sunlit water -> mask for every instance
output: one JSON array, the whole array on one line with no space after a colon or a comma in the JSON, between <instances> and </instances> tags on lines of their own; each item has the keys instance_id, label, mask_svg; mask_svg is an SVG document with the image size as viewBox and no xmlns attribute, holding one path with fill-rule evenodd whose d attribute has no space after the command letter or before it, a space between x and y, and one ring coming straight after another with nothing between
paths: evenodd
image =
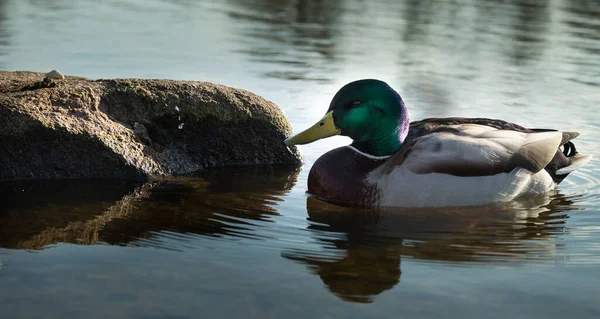
<instances>
[{"instance_id":1,"label":"sunlit water","mask_svg":"<svg viewBox=\"0 0 600 319\"><path fill-rule=\"evenodd\" d=\"M569 176L556 193L505 204L475 208L370 212L343 209L312 200L305 193L308 170L321 153L349 142L344 138L333 138L302 147L305 157L304 167L263 167L218 169L192 176L148 183L95 181L16 182L0 184L0 318L207 318L220 317L267 318L444 318L600 318L600 205L598 152L600 85L600 4L596 1L383 1L271 1L267 0L189 1L0 0L0 69L46 71L57 68L67 74L98 78L133 77L211 81L250 90L279 104L296 130L305 128L323 114L337 88L357 78L381 78L397 89L408 103L411 118L469 116L500 118L533 127L547 127L581 132L575 143L579 151L597 156L589 165Z\"/></svg>"}]
</instances>

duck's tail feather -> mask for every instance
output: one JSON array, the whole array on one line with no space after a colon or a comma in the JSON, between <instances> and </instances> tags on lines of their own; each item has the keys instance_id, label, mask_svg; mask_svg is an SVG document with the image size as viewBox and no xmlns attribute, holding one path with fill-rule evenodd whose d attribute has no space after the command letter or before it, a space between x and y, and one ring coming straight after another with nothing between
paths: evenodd
<instances>
[{"instance_id":1,"label":"duck's tail feather","mask_svg":"<svg viewBox=\"0 0 600 319\"><path fill-rule=\"evenodd\" d=\"M562 138L559 149L554 157L545 168L546 170L557 184L561 182L568 174L580 168L590 161L593 155L588 155L580 154L577 150L574 143L570 141L580 135L576 132L562 132ZM552 130L538 129L533 129L533 131L540 132L550 131Z\"/></svg>"},{"instance_id":2,"label":"duck's tail feather","mask_svg":"<svg viewBox=\"0 0 600 319\"><path fill-rule=\"evenodd\" d=\"M571 160L571 164L569 165L556 170L555 174L558 175L565 175L570 173L580 168L586 164L591 160L592 156L593 155L585 155L578 153L575 154L571 156L566 156Z\"/></svg>"}]
</instances>

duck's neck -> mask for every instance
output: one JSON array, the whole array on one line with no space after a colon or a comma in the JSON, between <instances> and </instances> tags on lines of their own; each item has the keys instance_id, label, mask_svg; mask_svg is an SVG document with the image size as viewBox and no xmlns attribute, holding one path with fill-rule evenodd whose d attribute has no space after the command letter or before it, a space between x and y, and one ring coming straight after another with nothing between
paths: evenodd
<instances>
[{"instance_id":1,"label":"duck's neck","mask_svg":"<svg viewBox=\"0 0 600 319\"><path fill-rule=\"evenodd\" d=\"M395 153L401 148L403 144L397 134L388 134L387 136L383 136L379 138L371 139L367 141L354 141L351 145L360 151L367 154L375 156L387 156L391 155Z\"/></svg>"}]
</instances>

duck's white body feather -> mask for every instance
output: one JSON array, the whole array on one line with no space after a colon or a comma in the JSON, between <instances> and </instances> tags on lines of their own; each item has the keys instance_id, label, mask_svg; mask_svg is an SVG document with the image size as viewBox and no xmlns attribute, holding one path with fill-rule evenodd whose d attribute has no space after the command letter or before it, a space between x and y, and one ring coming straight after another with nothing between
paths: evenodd
<instances>
[{"instance_id":1,"label":"duck's white body feather","mask_svg":"<svg viewBox=\"0 0 600 319\"><path fill-rule=\"evenodd\" d=\"M446 130L428 134L417 139L408 152L395 155L386 163L368 174L366 182L371 185L375 185L378 191L378 206L451 206L480 205L511 200L524 195L544 193L552 189L556 186L550 175L543 169L552 159L561 143L563 133L559 132L525 133L507 130L499 130L488 126L472 124L452 125Z\"/></svg>"},{"instance_id":2,"label":"duck's white body feather","mask_svg":"<svg viewBox=\"0 0 600 319\"><path fill-rule=\"evenodd\" d=\"M489 204L499 202L509 201L527 194L541 194L553 189L555 184L549 174L544 170L534 174L525 169L516 169L510 172L487 176L462 177L439 173L421 174L414 173L405 167L400 167L387 176L377 179L374 183L380 191L378 206L385 207L428 207L451 206L469 206ZM399 180L405 181L400 185Z\"/></svg>"}]
</instances>

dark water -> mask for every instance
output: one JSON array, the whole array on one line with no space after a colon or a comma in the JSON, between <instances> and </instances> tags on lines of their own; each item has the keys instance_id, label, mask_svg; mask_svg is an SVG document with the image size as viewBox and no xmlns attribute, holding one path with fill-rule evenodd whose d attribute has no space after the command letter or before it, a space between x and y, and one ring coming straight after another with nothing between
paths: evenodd
<instances>
[{"instance_id":1,"label":"dark water","mask_svg":"<svg viewBox=\"0 0 600 319\"><path fill-rule=\"evenodd\" d=\"M208 318L228 316L250 318L384 318L395 317L424 318L600 318L600 202L597 142L600 130L600 1L410 1L271 1L267 0L185 1L0 0L0 69L46 71L57 68L67 74L98 78L131 77L207 80L253 91L279 104L297 131L321 117L335 91L347 82L363 77L381 78L397 89L407 103L412 119L446 116L475 116L501 118L530 126L579 131L578 151L596 156L589 165L569 176L555 193L504 204L475 208L368 211L349 210L320 203L304 194L308 169L321 153L349 142L341 136L302 147L307 161L302 168L266 166L212 170L193 176L142 183L135 182L81 181L17 182L0 184L0 318Z\"/></svg>"}]
</instances>

